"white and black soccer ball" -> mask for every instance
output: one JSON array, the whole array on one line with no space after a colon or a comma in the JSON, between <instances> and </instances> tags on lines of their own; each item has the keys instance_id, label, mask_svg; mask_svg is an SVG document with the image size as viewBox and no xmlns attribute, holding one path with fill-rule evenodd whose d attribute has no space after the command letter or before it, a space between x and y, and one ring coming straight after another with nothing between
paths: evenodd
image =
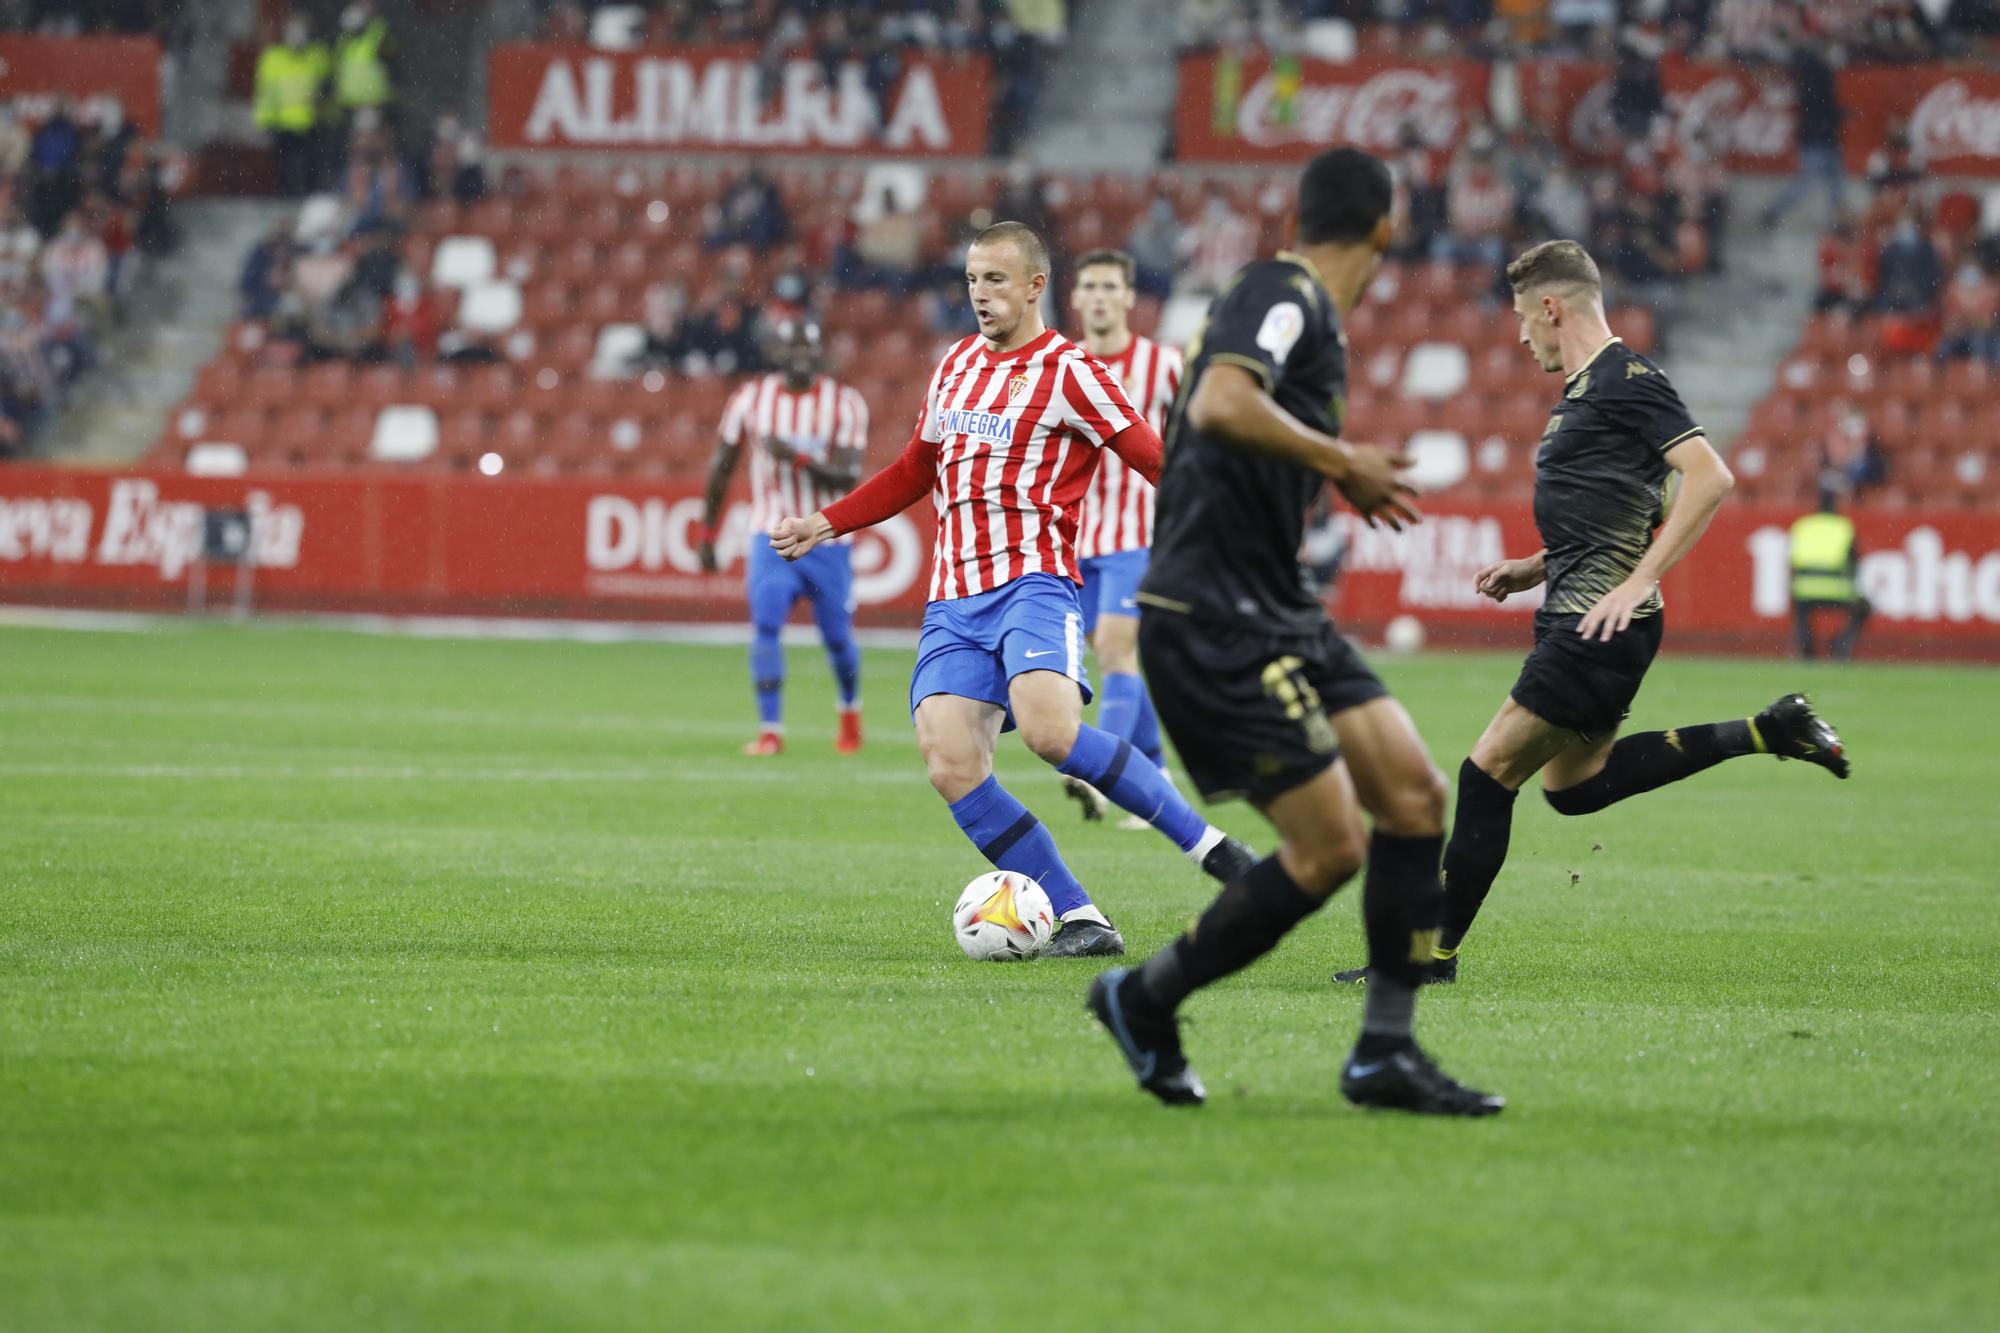
<instances>
[{"instance_id":1,"label":"white and black soccer ball","mask_svg":"<svg viewBox=\"0 0 2000 1333\"><path fill-rule=\"evenodd\" d=\"M1032 878L1014 871L991 871L972 880L957 899L952 920L954 937L966 955L976 961L1018 961L1033 958L1046 947L1056 928L1056 916L1048 895Z\"/></svg>"}]
</instances>

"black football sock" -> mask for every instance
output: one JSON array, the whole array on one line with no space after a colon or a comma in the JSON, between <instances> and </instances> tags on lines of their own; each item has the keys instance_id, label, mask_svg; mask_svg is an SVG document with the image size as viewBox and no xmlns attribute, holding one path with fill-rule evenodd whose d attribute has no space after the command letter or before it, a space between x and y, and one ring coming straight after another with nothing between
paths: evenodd
<instances>
[{"instance_id":1,"label":"black football sock","mask_svg":"<svg viewBox=\"0 0 2000 1333\"><path fill-rule=\"evenodd\" d=\"M1768 747L1758 732L1753 718L1664 731L1633 734L1615 743L1602 770L1589 779L1568 788L1544 792L1549 804L1563 815L1591 814L1623 799L1687 778L1729 758L1768 752Z\"/></svg>"},{"instance_id":2,"label":"black football sock","mask_svg":"<svg viewBox=\"0 0 2000 1333\"><path fill-rule=\"evenodd\" d=\"M1447 903L1439 945L1442 957L1454 954L1480 909L1505 860L1510 842L1512 811L1517 794L1480 769L1468 757L1460 766L1451 836L1443 855L1444 886Z\"/></svg>"},{"instance_id":3,"label":"black football sock","mask_svg":"<svg viewBox=\"0 0 2000 1333\"><path fill-rule=\"evenodd\" d=\"M1327 900L1302 891L1274 854L1253 866L1239 879L1229 882L1186 933L1143 965L1137 974L1145 995L1163 1007L1172 1010L1191 992L1242 969L1269 951L1291 930Z\"/></svg>"},{"instance_id":4,"label":"black football sock","mask_svg":"<svg viewBox=\"0 0 2000 1333\"><path fill-rule=\"evenodd\" d=\"M1438 877L1443 836L1404 837L1377 830L1372 834L1364 885L1363 912L1368 948L1369 980L1357 1053L1363 1057L1412 1041L1414 994L1430 971L1445 897Z\"/></svg>"}]
</instances>

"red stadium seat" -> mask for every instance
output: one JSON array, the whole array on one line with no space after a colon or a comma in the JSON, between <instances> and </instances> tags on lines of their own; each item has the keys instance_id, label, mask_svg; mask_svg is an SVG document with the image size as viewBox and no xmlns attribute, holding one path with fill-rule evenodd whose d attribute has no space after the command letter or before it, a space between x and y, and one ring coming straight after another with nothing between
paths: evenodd
<instances>
[{"instance_id":1,"label":"red stadium seat","mask_svg":"<svg viewBox=\"0 0 2000 1333\"><path fill-rule=\"evenodd\" d=\"M352 401L354 391L355 369L352 364L342 361L328 361L315 364L305 369L299 376L297 392L301 402L329 409L340 407Z\"/></svg>"},{"instance_id":2,"label":"red stadium seat","mask_svg":"<svg viewBox=\"0 0 2000 1333\"><path fill-rule=\"evenodd\" d=\"M1804 328L1797 351L1816 355L1844 364L1852 352L1871 343L1864 338L1856 322L1846 315L1838 313L1822 313L1810 317Z\"/></svg>"},{"instance_id":3,"label":"red stadium seat","mask_svg":"<svg viewBox=\"0 0 2000 1333\"><path fill-rule=\"evenodd\" d=\"M524 291L523 314L524 322L535 327L558 326L574 318L575 288L563 279L543 278L532 282Z\"/></svg>"},{"instance_id":4,"label":"red stadium seat","mask_svg":"<svg viewBox=\"0 0 2000 1333\"><path fill-rule=\"evenodd\" d=\"M492 425L489 417L476 410L462 409L440 415L439 453L455 466L455 460L476 458L478 452L485 448L492 434Z\"/></svg>"},{"instance_id":5,"label":"red stadium seat","mask_svg":"<svg viewBox=\"0 0 2000 1333\"><path fill-rule=\"evenodd\" d=\"M606 281L591 287L585 293L578 313L586 322L596 325L634 321L641 313L641 293L628 284L611 281Z\"/></svg>"},{"instance_id":6,"label":"red stadium seat","mask_svg":"<svg viewBox=\"0 0 2000 1333\"><path fill-rule=\"evenodd\" d=\"M1643 354L1649 353L1655 348L1657 332L1654 313L1650 308L1637 306L1621 307L1611 321L1628 346Z\"/></svg>"},{"instance_id":7,"label":"red stadium seat","mask_svg":"<svg viewBox=\"0 0 2000 1333\"><path fill-rule=\"evenodd\" d=\"M1952 361L1945 366L1941 378L1943 391L1961 399L1983 403L1990 402L1995 390L1995 377L1989 365L1983 360L1969 358Z\"/></svg>"},{"instance_id":8,"label":"red stadium seat","mask_svg":"<svg viewBox=\"0 0 2000 1333\"><path fill-rule=\"evenodd\" d=\"M415 231L434 237L449 235L463 230L458 204L451 200L444 199L427 202L419 206L415 213L413 220Z\"/></svg>"},{"instance_id":9,"label":"red stadium seat","mask_svg":"<svg viewBox=\"0 0 2000 1333\"><path fill-rule=\"evenodd\" d=\"M330 413L324 420L323 435L327 448L344 459L358 461L366 457L373 436L378 409L371 405L350 405Z\"/></svg>"},{"instance_id":10,"label":"red stadium seat","mask_svg":"<svg viewBox=\"0 0 2000 1333\"><path fill-rule=\"evenodd\" d=\"M667 404L673 415L691 419L705 432L712 432L718 428L725 404L737 387L735 380L705 379L677 379L669 390Z\"/></svg>"},{"instance_id":11,"label":"red stadium seat","mask_svg":"<svg viewBox=\"0 0 2000 1333\"><path fill-rule=\"evenodd\" d=\"M519 389L513 368L505 365L480 366L467 377L459 393L460 401L467 405L495 412L505 411L512 406Z\"/></svg>"},{"instance_id":12,"label":"red stadium seat","mask_svg":"<svg viewBox=\"0 0 2000 1333\"><path fill-rule=\"evenodd\" d=\"M612 247L606 267L607 272L622 283L639 284L648 280L655 270L652 256L646 244L642 241L626 239Z\"/></svg>"},{"instance_id":13,"label":"red stadium seat","mask_svg":"<svg viewBox=\"0 0 2000 1333\"><path fill-rule=\"evenodd\" d=\"M277 415L270 427L271 432L288 443L318 453L327 445L328 412L317 406L303 405L286 408Z\"/></svg>"},{"instance_id":14,"label":"red stadium seat","mask_svg":"<svg viewBox=\"0 0 2000 1333\"><path fill-rule=\"evenodd\" d=\"M1880 378L1884 392L1900 397L1914 399L1927 397L1935 391L1940 377L1937 364L1928 359L1909 359L1890 363L1884 367Z\"/></svg>"},{"instance_id":15,"label":"red stadium seat","mask_svg":"<svg viewBox=\"0 0 2000 1333\"><path fill-rule=\"evenodd\" d=\"M289 367L265 365L254 368L244 379L243 395L246 400L276 406L284 406L295 402L298 397L295 371Z\"/></svg>"},{"instance_id":16,"label":"red stadium seat","mask_svg":"<svg viewBox=\"0 0 2000 1333\"><path fill-rule=\"evenodd\" d=\"M463 226L471 232L496 239L513 231L520 224L522 211L515 201L504 196L498 196L483 200L467 209L463 218Z\"/></svg>"},{"instance_id":17,"label":"red stadium seat","mask_svg":"<svg viewBox=\"0 0 2000 1333\"><path fill-rule=\"evenodd\" d=\"M546 275L579 288L594 284L602 274L602 256L597 246L589 240L569 239L552 255Z\"/></svg>"},{"instance_id":18,"label":"red stadium seat","mask_svg":"<svg viewBox=\"0 0 2000 1333\"><path fill-rule=\"evenodd\" d=\"M542 346L541 358L544 364L561 370L567 382L582 374L595 355L596 335L588 327L568 327L553 337L545 339Z\"/></svg>"}]
</instances>

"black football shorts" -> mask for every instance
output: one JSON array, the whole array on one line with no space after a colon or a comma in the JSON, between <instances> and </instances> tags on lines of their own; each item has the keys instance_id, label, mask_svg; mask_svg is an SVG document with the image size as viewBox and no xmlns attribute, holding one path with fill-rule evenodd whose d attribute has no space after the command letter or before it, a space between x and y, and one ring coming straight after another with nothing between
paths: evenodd
<instances>
[{"instance_id":1,"label":"black football shorts","mask_svg":"<svg viewBox=\"0 0 2000 1333\"><path fill-rule=\"evenodd\" d=\"M1330 716L1388 694L1387 689L1331 622L1318 630L1277 635L1151 605L1142 605L1139 641L1142 667L1157 714L1196 788L1209 801L1244 798L1260 803L1298 786L1332 765L1340 755Z\"/></svg>"},{"instance_id":2,"label":"black football shorts","mask_svg":"<svg viewBox=\"0 0 2000 1333\"><path fill-rule=\"evenodd\" d=\"M1553 725L1576 733L1588 743L1615 732L1626 716L1663 639L1663 614L1658 612L1636 620L1606 643L1586 640L1575 632L1582 616L1537 611L1534 621L1535 642L1510 693L1515 702Z\"/></svg>"}]
</instances>

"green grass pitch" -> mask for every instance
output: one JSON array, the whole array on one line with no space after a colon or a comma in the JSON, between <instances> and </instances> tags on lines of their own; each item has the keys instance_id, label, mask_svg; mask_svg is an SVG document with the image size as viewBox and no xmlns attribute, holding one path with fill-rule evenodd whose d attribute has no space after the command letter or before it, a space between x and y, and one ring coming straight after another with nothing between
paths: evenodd
<instances>
[{"instance_id":1,"label":"green grass pitch","mask_svg":"<svg viewBox=\"0 0 2000 1333\"><path fill-rule=\"evenodd\" d=\"M1995 681L1982 670L1687 660L1669 650L1639 699L1635 727L1737 717L1802 684L1846 733L1857 777L1749 758L1592 818L1567 821L1525 796L1510 861L1451 990L1424 996L1419 1029L1450 1070L1511 1098L1499 1120L1446 1124L1353 1113L1333 1086L1361 998L1326 981L1361 954L1355 887L1260 966L1193 1001L1189 1048L1214 1097L1205 1111L1170 1113L1142 1098L1079 1004L1092 964L972 965L955 950L946 917L959 885L984 868L924 782L903 709L908 653L868 654L869 750L834 756L829 682L817 652L793 652L792 750L775 763L737 756L751 726L740 648L378 638L299 628L194 627L144 634L0 630L0 1328L10 1330L601 1328L1874 1329L1993 1326L2000 1230ZM1155 836L1077 824L1050 774L1008 737L1001 775L1040 812L1138 953L1151 953L1209 898L1209 888ZM1435 654L1381 664L1450 772L1509 685L1519 654ZM1269 831L1237 805L1221 821L1266 848Z\"/></svg>"}]
</instances>

